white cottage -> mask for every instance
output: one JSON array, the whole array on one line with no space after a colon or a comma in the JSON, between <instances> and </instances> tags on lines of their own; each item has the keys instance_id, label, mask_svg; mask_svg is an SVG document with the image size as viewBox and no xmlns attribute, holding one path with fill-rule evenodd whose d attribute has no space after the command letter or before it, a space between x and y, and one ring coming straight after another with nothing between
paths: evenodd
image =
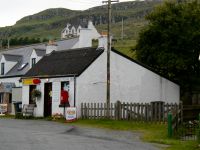
<instances>
[{"instance_id":1,"label":"white cottage","mask_svg":"<svg viewBox=\"0 0 200 150\"><path fill-rule=\"evenodd\" d=\"M33 87L41 91L42 95L36 100L35 116L49 116L55 113L63 113L63 107L60 103L60 99L61 87L64 86L69 89L70 105L78 107L78 116L80 116L80 106L82 102L106 102L106 44L106 37L101 37L99 48L81 48L73 50L55 52L55 51L44 57L23 77L23 104L28 104L32 102L30 98L30 92ZM111 102L115 102L118 100L125 102L149 102L153 101L176 102L178 103L180 98L180 87L175 83L161 76L150 69L146 66L126 56L115 50L111 50ZM32 80L40 80L40 83L34 84Z\"/></svg>"},{"instance_id":2,"label":"white cottage","mask_svg":"<svg viewBox=\"0 0 200 150\"><path fill-rule=\"evenodd\" d=\"M64 39L74 37L81 36L82 32L85 32L83 31L88 30L89 32L89 37L92 37L94 39L98 39L99 35L100 36L98 32L92 22L92 21L89 20L87 24L88 25L75 24L77 25L72 25L68 23L66 27L61 31L61 39Z\"/></svg>"}]
</instances>

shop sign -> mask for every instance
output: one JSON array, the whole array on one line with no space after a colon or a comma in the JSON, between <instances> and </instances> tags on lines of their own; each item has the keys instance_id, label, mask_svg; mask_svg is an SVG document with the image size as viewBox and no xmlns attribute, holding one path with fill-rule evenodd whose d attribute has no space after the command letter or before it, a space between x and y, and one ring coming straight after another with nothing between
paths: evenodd
<instances>
[{"instance_id":1,"label":"shop sign","mask_svg":"<svg viewBox=\"0 0 200 150\"><path fill-rule=\"evenodd\" d=\"M66 110L66 121L67 121L71 122L76 120L77 117L76 112L76 107L67 107Z\"/></svg>"},{"instance_id":2,"label":"shop sign","mask_svg":"<svg viewBox=\"0 0 200 150\"><path fill-rule=\"evenodd\" d=\"M1 115L2 113L6 113L7 111L7 104L0 104L0 111Z\"/></svg>"},{"instance_id":3,"label":"shop sign","mask_svg":"<svg viewBox=\"0 0 200 150\"><path fill-rule=\"evenodd\" d=\"M23 85L36 85L41 83L41 80L38 78L33 78L31 79L23 79Z\"/></svg>"}]
</instances>

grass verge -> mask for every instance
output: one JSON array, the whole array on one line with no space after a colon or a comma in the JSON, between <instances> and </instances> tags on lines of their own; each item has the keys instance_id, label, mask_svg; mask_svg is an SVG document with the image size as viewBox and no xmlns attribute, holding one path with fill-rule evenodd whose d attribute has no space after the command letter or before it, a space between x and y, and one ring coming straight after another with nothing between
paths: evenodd
<instances>
[{"instance_id":1,"label":"grass verge","mask_svg":"<svg viewBox=\"0 0 200 150\"><path fill-rule=\"evenodd\" d=\"M140 138L144 141L154 143L165 144L170 146L163 148L161 149L168 150L199 150L198 143L195 141L182 141L178 139L172 138L172 139L167 137L167 124L149 123L138 122L130 121L123 121L105 120L79 120L76 122L72 124L77 125L81 125L93 127L110 129L117 130L124 130L142 132L143 134L144 135Z\"/></svg>"}]
</instances>

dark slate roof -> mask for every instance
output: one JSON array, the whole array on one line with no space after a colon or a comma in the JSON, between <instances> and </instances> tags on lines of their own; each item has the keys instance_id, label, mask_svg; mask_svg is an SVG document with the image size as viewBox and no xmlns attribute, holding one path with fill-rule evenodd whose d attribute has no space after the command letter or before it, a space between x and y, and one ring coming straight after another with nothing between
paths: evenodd
<instances>
[{"instance_id":1,"label":"dark slate roof","mask_svg":"<svg viewBox=\"0 0 200 150\"><path fill-rule=\"evenodd\" d=\"M90 48L81 48L77 49L61 51L55 51L53 52L49 55L44 56L35 66L26 73L24 77L42 77L61 76L70 76L74 75L78 76L99 56L103 53L103 50L102 49Z\"/></svg>"},{"instance_id":2,"label":"dark slate roof","mask_svg":"<svg viewBox=\"0 0 200 150\"><path fill-rule=\"evenodd\" d=\"M22 59L22 55L17 55L7 54L3 54L4 57L6 61L12 61L17 62L21 60Z\"/></svg>"},{"instance_id":3,"label":"dark slate roof","mask_svg":"<svg viewBox=\"0 0 200 150\"><path fill-rule=\"evenodd\" d=\"M46 49L38 49L36 48L34 49L38 57L39 56L44 56L46 53Z\"/></svg>"}]
</instances>

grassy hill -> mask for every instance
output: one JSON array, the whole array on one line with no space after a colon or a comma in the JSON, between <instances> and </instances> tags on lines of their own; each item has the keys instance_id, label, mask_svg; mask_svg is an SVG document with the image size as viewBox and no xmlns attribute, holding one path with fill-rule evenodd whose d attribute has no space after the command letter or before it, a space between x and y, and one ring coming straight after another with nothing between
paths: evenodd
<instances>
[{"instance_id":1,"label":"grassy hill","mask_svg":"<svg viewBox=\"0 0 200 150\"><path fill-rule=\"evenodd\" d=\"M39 38L54 39L60 39L60 34L61 30L65 27L67 23L76 24L83 23L87 22L88 19L92 20L99 32L106 30L107 26L107 6L99 6L83 11L77 11L61 8L48 9L33 15L27 16L17 21L15 25L7 27L0 28L0 39L4 39L8 37L13 38L27 37L32 38L36 38L41 37ZM117 3L112 5L112 33L115 39L121 39L121 25L122 17L124 20L124 41L117 40L119 41L114 45L118 47L123 51L128 51L133 48L139 32L147 23L144 19L144 16L152 10L154 6L158 5L162 2L153 0L155 1L137 1Z\"/></svg>"}]
</instances>

